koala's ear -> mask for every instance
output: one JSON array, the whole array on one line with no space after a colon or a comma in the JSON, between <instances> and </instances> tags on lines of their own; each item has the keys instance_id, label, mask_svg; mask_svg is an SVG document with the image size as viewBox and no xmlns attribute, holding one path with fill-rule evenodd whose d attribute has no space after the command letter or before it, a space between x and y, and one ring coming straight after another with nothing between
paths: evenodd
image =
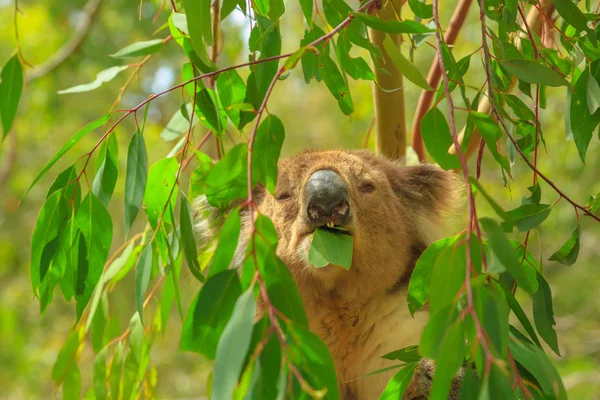
<instances>
[{"instance_id":1,"label":"koala's ear","mask_svg":"<svg viewBox=\"0 0 600 400\"><path fill-rule=\"evenodd\" d=\"M456 174L450 171L445 171L438 167L433 165L404 166L399 163L389 162L388 167L387 175L393 190L396 194L407 206L417 210L421 213L427 214L429 218L436 217L453 210L459 202L462 185Z\"/></svg>"}]
</instances>

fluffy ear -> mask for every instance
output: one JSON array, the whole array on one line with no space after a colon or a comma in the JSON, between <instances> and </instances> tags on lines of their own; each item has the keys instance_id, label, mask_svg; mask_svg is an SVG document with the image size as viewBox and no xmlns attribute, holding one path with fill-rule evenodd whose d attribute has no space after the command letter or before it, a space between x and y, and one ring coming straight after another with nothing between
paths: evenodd
<instances>
[{"instance_id":1,"label":"fluffy ear","mask_svg":"<svg viewBox=\"0 0 600 400\"><path fill-rule=\"evenodd\" d=\"M443 170L435 165L422 165L407 167L395 162L388 162L386 166L388 179L395 193L406 206L417 213L418 217L423 217L431 223L440 223L443 216L458 209L462 203L460 194L463 184L453 172Z\"/></svg>"}]
</instances>

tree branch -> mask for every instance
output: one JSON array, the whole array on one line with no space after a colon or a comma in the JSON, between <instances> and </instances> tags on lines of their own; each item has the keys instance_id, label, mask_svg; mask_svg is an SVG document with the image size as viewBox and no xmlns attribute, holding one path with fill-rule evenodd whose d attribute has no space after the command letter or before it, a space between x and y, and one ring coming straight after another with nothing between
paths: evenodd
<instances>
[{"instance_id":1,"label":"tree branch","mask_svg":"<svg viewBox=\"0 0 600 400\"><path fill-rule=\"evenodd\" d=\"M59 50L38 66L31 69L27 74L27 81L29 82L42 77L52 72L62 64L75 52L81 47L97 15L102 0L88 0L83 9L83 19L71 37Z\"/></svg>"},{"instance_id":2,"label":"tree branch","mask_svg":"<svg viewBox=\"0 0 600 400\"><path fill-rule=\"evenodd\" d=\"M521 26L522 31L528 32L527 27L537 35L541 35L545 19L549 18L555 9L552 0L539 0L541 8L545 15L541 14L539 9L532 6L528 14L526 19ZM466 152L467 159L476 151L481 137L477 128L475 128L472 133ZM491 108L490 99L487 97L482 97L478 107L477 111L483 113L490 113ZM521 48L521 38L527 36L523 32L517 39L515 44L520 51ZM465 135L465 129L464 127L459 136L459 140L462 146ZM517 82L515 77L510 84L509 93L514 88ZM452 146L449 150L449 154L456 154L455 150Z\"/></svg>"},{"instance_id":3,"label":"tree branch","mask_svg":"<svg viewBox=\"0 0 600 400\"><path fill-rule=\"evenodd\" d=\"M419 98L412 127L412 138L411 145L417 154L421 162L426 162L425 150L421 133L421 123L422 119L429 109L433 101L436 90L440 82L441 76L441 69L437 53L430 68L428 76L428 83L434 90L430 91L424 90L421 94ZM455 42L456 38L466 19L472 0L460 0L451 19L444 39L447 44L451 45Z\"/></svg>"},{"instance_id":4,"label":"tree branch","mask_svg":"<svg viewBox=\"0 0 600 400\"><path fill-rule=\"evenodd\" d=\"M381 66L391 74L382 73L375 65L375 72L377 83L373 83L373 92L376 128L376 147L378 152L393 159L399 159L404 157L406 149L406 130L405 105L402 74L395 66L385 51L383 45L386 33L369 28L369 36L371 43L381 49L383 56L383 62ZM387 0L380 9L374 8L372 14L382 20L396 20L402 4L402 0ZM388 34L398 47L402 41L401 34ZM388 91L380 90L380 86Z\"/></svg>"}]
</instances>

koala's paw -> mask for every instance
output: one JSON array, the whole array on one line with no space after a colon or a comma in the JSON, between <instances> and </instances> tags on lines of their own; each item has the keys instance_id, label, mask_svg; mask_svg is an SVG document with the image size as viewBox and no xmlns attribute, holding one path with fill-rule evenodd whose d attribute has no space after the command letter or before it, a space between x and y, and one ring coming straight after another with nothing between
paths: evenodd
<instances>
[{"instance_id":1,"label":"koala's paw","mask_svg":"<svg viewBox=\"0 0 600 400\"><path fill-rule=\"evenodd\" d=\"M430 393L435 371L435 365L433 360L424 358L419 363L418 368L416 368L410 383L403 397L403 400L423 400L427 399ZM463 369L461 368L454 379L453 378L452 387L448 399L451 400L459 400L460 386L464 373Z\"/></svg>"}]
</instances>

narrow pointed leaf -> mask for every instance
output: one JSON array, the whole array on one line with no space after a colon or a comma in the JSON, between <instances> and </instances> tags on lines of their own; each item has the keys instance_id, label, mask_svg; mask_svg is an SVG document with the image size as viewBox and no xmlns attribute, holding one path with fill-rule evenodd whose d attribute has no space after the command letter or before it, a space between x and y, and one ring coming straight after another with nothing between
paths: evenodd
<instances>
[{"instance_id":1,"label":"narrow pointed leaf","mask_svg":"<svg viewBox=\"0 0 600 400\"><path fill-rule=\"evenodd\" d=\"M238 378L242 370L244 360L249 347L252 335L255 306L254 292L253 288L249 288L246 292L241 295L236 302L233 312L230 319L225 328L217 346L211 398L217 400L228 400L232 398L233 391L238 382Z\"/></svg>"},{"instance_id":2,"label":"narrow pointed leaf","mask_svg":"<svg viewBox=\"0 0 600 400\"><path fill-rule=\"evenodd\" d=\"M135 278L136 282L136 302L139 315L141 320L143 313L143 304L145 299L147 287L150 279L150 274L152 269L153 255L152 245L149 242L143 249L137 265Z\"/></svg>"},{"instance_id":3,"label":"narrow pointed leaf","mask_svg":"<svg viewBox=\"0 0 600 400\"><path fill-rule=\"evenodd\" d=\"M104 83L110 82L113 79L121 72L127 69L130 66L124 65L126 66L116 66L100 71L96 76L95 80L89 83L75 86L62 90L58 91L58 94L62 94L77 93L87 92L98 88Z\"/></svg>"},{"instance_id":4,"label":"narrow pointed leaf","mask_svg":"<svg viewBox=\"0 0 600 400\"><path fill-rule=\"evenodd\" d=\"M23 84L23 74L21 65L17 53L2 67L0 78L0 117L3 129L3 137L6 137L10 130L17 112L18 106L22 92Z\"/></svg>"},{"instance_id":5,"label":"narrow pointed leaf","mask_svg":"<svg viewBox=\"0 0 600 400\"><path fill-rule=\"evenodd\" d=\"M549 258L550 261L555 261L559 262L564 265L570 266L576 261L579 253L580 245L580 238L581 230L579 225L573 232L569 239L564 243L562 247Z\"/></svg>"},{"instance_id":6,"label":"narrow pointed leaf","mask_svg":"<svg viewBox=\"0 0 600 400\"><path fill-rule=\"evenodd\" d=\"M90 123L84 127L72 136L69 140L52 158L44 167L26 191L22 198L24 198L31 189L61 157L88 133L104 124L110 117L110 113L101 117Z\"/></svg>"},{"instance_id":7,"label":"narrow pointed leaf","mask_svg":"<svg viewBox=\"0 0 600 400\"><path fill-rule=\"evenodd\" d=\"M142 204L147 180L148 168L147 151L143 135L137 131L133 136L129 145L127 159L127 166L125 182L125 192L124 196L125 208L125 232L127 237L132 225L137 215Z\"/></svg>"},{"instance_id":8,"label":"narrow pointed leaf","mask_svg":"<svg viewBox=\"0 0 600 400\"><path fill-rule=\"evenodd\" d=\"M420 87L428 91L433 90L428 83L426 79L415 65L402 55L402 54L395 42L387 34L383 42L384 48L386 52L396 67L406 78Z\"/></svg>"},{"instance_id":9,"label":"narrow pointed leaf","mask_svg":"<svg viewBox=\"0 0 600 400\"><path fill-rule=\"evenodd\" d=\"M124 59L137 57L155 53L161 49L165 39L152 39L154 40L136 42L129 45L110 55L112 56L110 57Z\"/></svg>"}]
</instances>

